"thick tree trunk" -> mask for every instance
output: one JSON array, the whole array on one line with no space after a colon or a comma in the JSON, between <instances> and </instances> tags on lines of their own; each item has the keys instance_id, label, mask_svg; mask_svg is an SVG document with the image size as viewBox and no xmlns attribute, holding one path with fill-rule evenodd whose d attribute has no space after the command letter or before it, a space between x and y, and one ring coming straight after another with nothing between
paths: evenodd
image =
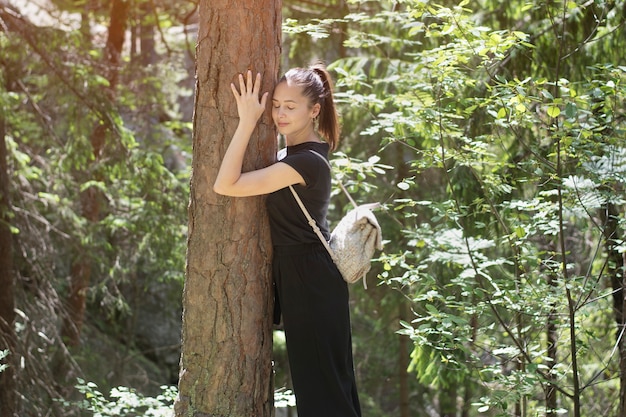
<instances>
[{"instance_id":1,"label":"thick tree trunk","mask_svg":"<svg viewBox=\"0 0 626 417\"><path fill-rule=\"evenodd\" d=\"M0 362L9 366L0 375L0 415L9 417L17 415L17 408L15 384L15 371L14 360L16 356L15 347L16 347L14 326L15 316L13 259L11 225L9 191L9 175L7 161L8 156L6 144L4 111L0 106L0 351L9 350L9 356Z\"/></svg>"},{"instance_id":2,"label":"thick tree trunk","mask_svg":"<svg viewBox=\"0 0 626 417\"><path fill-rule=\"evenodd\" d=\"M183 300L182 354L178 396L175 406L175 416L246 416L267 417L272 414L271 363L272 336L271 331L273 293L270 274L271 247L263 197L229 198L216 195L212 190L212 185L227 145L238 122L236 106L230 87L236 75L250 69L263 75L263 91L271 91L278 74L281 44L281 0L201 0L199 7L200 16L196 63L196 94L193 142L193 160L189 214L189 230L186 277ZM251 139L243 170L265 167L275 159L276 137L270 114L266 112Z\"/></svg>"},{"instance_id":3,"label":"thick tree trunk","mask_svg":"<svg viewBox=\"0 0 626 417\"><path fill-rule=\"evenodd\" d=\"M85 255L89 250L77 253L70 270L71 277L70 292L68 299L68 313L63 324L62 335L69 346L79 346L86 306L86 296L91 280L92 267L90 257ZM130 4L129 0L112 0L107 41L105 49L106 69L105 76L109 82L107 90L108 97L113 101L115 97L115 89L117 85L128 15ZM91 223L96 223L100 216L101 193L96 187L89 187L81 195L82 215ZM90 139L95 161L99 159L104 147L109 128L104 120L93 129Z\"/></svg>"}]
</instances>

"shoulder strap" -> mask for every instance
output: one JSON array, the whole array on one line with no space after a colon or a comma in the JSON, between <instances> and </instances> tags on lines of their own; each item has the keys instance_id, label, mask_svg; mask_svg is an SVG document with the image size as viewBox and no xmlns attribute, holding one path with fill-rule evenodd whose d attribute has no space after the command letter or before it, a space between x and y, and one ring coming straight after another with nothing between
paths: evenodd
<instances>
[{"instance_id":1,"label":"shoulder strap","mask_svg":"<svg viewBox=\"0 0 626 417\"><path fill-rule=\"evenodd\" d=\"M332 168L328 160L323 156L319 153L311 149L309 149L309 151L317 156L327 165L330 170L332 170Z\"/></svg>"},{"instance_id":2,"label":"shoulder strap","mask_svg":"<svg viewBox=\"0 0 626 417\"><path fill-rule=\"evenodd\" d=\"M297 193L294 188L290 185L289 187L300 208L307 219L308 222L330 255L334 262L336 258L334 252L333 252L318 226L317 226L316 222L312 217L304 205L302 201Z\"/></svg>"},{"instance_id":3,"label":"shoulder strap","mask_svg":"<svg viewBox=\"0 0 626 417\"><path fill-rule=\"evenodd\" d=\"M359 207L358 206L355 201L351 196L343 184L340 180L336 178L337 181L350 202L352 203L355 208ZM309 149L309 151L317 156L324 161L324 162L328 167L332 174L332 168L330 164L326 158L317 152L313 150Z\"/></svg>"}]
</instances>

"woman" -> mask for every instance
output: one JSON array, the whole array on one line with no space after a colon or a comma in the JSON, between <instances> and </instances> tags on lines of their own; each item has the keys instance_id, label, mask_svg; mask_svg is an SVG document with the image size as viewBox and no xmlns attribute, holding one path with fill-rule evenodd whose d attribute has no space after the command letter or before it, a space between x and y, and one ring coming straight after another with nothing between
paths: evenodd
<instances>
[{"instance_id":1,"label":"woman","mask_svg":"<svg viewBox=\"0 0 626 417\"><path fill-rule=\"evenodd\" d=\"M265 168L245 173L241 170L246 147L258 120L265 110L268 93L264 93L259 100L261 78L259 73L253 81L252 72L239 76L239 90L231 83L239 114L239 123L223 160L214 185L214 192L231 196L247 196L268 194L267 205L274 253L273 264L273 276L284 325L290 367L299 417L361 417L353 367L347 285L300 209L288 187L292 185L327 239L330 235L326 218L331 188L330 168L313 151L327 158L329 150L334 150L338 141L339 131L338 120L332 93L332 82L326 69L321 64L306 69L296 68L289 71L279 80L272 98L272 117L278 131L286 140L286 156L276 163Z\"/></svg>"}]
</instances>

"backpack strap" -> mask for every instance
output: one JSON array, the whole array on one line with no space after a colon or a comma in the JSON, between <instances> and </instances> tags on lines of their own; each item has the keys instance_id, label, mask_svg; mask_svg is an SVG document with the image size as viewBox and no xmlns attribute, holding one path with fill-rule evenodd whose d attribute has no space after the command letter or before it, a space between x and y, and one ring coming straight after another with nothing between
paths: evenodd
<instances>
[{"instance_id":1,"label":"backpack strap","mask_svg":"<svg viewBox=\"0 0 626 417\"><path fill-rule=\"evenodd\" d=\"M305 217L322 244L326 249L334 263L338 266L338 260L336 255L323 235L317 224L308 211L294 188L290 184L289 188ZM341 181L337 179L338 182L343 191L355 208L359 208L359 207L349 193ZM317 152L309 150L311 152L322 159L332 173L332 167L326 158ZM372 209L378 207L378 202L373 204L367 204L360 207L367 209ZM363 284L365 289L367 289L366 275L364 272L363 277Z\"/></svg>"},{"instance_id":2,"label":"backpack strap","mask_svg":"<svg viewBox=\"0 0 626 417\"><path fill-rule=\"evenodd\" d=\"M316 222L312 217L304 205L302 201L297 193L294 188L290 185L289 187L300 208L307 219L308 222L330 255L334 262L336 262L336 257L329 244L323 235Z\"/></svg>"}]
</instances>

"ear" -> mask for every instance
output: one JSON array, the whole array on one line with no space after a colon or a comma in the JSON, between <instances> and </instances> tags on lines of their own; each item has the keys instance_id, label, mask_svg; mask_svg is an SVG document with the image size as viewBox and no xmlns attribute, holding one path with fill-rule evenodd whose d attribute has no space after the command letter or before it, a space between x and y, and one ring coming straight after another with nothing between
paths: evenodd
<instances>
[{"instance_id":1,"label":"ear","mask_svg":"<svg viewBox=\"0 0 626 417\"><path fill-rule=\"evenodd\" d=\"M321 106L319 103L316 103L311 109L311 116L312 118L316 118L318 116L320 112Z\"/></svg>"}]
</instances>

